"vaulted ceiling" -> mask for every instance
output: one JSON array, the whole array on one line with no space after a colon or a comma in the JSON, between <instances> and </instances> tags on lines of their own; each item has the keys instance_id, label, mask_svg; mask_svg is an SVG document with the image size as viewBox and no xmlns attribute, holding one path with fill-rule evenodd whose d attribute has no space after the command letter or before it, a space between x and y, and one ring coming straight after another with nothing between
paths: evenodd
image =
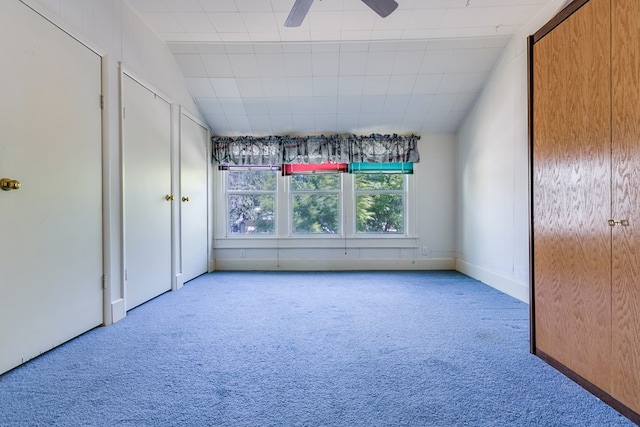
<instances>
[{"instance_id":1,"label":"vaulted ceiling","mask_svg":"<svg viewBox=\"0 0 640 427\"><path fill-rule=\"evenodd\" d=\"M419 134L455 132L474 103L490 72L513 34L552 0L398 0L399 6L389 17L381 18L359 0L315 0L301 27L288 28L283 25L295 0L127 0L142 18L169 46L182 70L191 93L212 131L215 135L302 135L344 133L414 133Z\"/></svg>"}]
</instances>

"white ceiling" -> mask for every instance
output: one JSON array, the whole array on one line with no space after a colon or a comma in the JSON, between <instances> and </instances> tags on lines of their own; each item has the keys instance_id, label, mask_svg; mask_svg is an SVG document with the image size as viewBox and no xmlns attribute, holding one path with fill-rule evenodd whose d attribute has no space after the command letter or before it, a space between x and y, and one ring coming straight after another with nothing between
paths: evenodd
<instances>
[{"instance_id":1,"label":"white ceiling","mask_svg":"<svg viewBox=\"0 0 640 427\"><path fill-rule=\"evenodd\" d=\"M473 104L487 77L513 33L553 0L398 0L398 9L385 19L381 18L359 0L315 0L305 21L299 28L285 28L284 22L295 0L126 0L168 45L184 73L190 91L213 133L217 135L299 135L345 133L413 133L420 134L455 132Z\"/></svg>"}]
</instances>

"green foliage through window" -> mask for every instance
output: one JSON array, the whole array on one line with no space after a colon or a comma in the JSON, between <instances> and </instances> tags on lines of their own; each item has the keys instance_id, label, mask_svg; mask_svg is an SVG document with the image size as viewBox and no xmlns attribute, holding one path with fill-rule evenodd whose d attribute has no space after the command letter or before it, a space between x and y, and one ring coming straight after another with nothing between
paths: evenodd
<instances>
[{"instance_id":1,"label":"green foliage through window","mask_svg":"<svg viewBox=\"0 0 640 427\"><path fill-rule=\"evenodd\" d=\"M400 234L404 233L404 176L399 174L364 174L355 176L356 202L356 233L385 233Z\"/></svg>"}]
</instances>

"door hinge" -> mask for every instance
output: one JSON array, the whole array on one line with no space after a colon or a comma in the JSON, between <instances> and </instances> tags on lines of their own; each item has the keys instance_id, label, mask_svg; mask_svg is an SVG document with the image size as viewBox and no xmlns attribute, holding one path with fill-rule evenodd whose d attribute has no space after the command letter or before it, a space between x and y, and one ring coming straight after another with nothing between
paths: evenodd
<instances>
[{"instance_id":1,"label":"door hinge","mask_svg":"<svg viewBox=\"0 0 640 427\"><path fill-rule=\"evenodd\" d=\"M128 271L126 268L124 271L124 278L126 282L128 279Z\"/></svg>"},{"instance_id":2,"label":"door hinge","mask_svg":"<svg viewBox=\"0 0 640 427\"><path fill-rule=\"evenodd\" d=\"M106 289L106 276L104 273L102 276L102 289Z\"/></svg>"},{"instance_id":3,"label":"door hinge","mask_svg":"<svg viewBox=\"0 0 640 427\"><path fill-rule=\"evenodd\" d=\"M100 95L100 108L103 109L104 109L104 95Z\"/></svg>"}]
</instances>

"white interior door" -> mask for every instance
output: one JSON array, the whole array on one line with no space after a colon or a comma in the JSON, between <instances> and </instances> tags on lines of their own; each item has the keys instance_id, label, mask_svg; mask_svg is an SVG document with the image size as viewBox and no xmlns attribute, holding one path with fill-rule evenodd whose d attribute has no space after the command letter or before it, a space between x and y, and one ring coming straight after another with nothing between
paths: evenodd
<instances>
[{"instance_id":1,"label":"white interior door","mask_svg":"<svg viewBox=\"0 0 640 427\"><path fill-rule=\"evenodd\" d=\"M102 256L101 87L101 58L93 52L18 1L1 1L0 9L0 178L13 178L21 183L20 189L0 192L0 374L102 323L103 319Z\"/></svg>"},{"instance_id":2,"label":"white interior door","mask_svg":"<svg viewBox=\"0 0 640 427\"><path fill-rule=\"evenodd\" d=\"M125 302L127 311L171 289L171 200L166 200L166 196L171 194L171 107L169 103L126 74L123 74L122 88L123 106L123 168L125 268L126 273Z\"/></svg>"},{"instance_id":3,"label":"white interior door","mask_svg":"<svg viewBox=\"0 0 640 427\"><path fill-rule=\"evenodd\" d=\"M207 152L208 136L206 128L183 113L181 117L180 138L180 164L181 242L182 264L182 281L188 281L208 271L208 157Z\"/></svg>"}]
</instances>

